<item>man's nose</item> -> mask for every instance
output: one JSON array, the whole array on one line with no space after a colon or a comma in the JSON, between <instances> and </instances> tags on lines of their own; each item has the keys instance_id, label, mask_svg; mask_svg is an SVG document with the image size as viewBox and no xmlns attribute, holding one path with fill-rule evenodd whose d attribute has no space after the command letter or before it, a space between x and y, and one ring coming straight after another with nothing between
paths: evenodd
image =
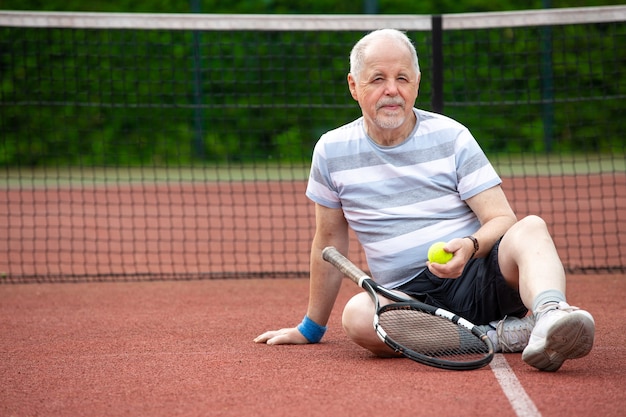
<instances>
[{"instance_id":1,"label":"man's nose","mask_svg":"<svg viewBox=\"0 0 626 417\"><path fill-rule=\"evenodd\" d=\"M398 94L398 86L396 80L389 80L386 82L385 89L385 94L387 95L394 96Z\"/></svg>"}]
</instances>

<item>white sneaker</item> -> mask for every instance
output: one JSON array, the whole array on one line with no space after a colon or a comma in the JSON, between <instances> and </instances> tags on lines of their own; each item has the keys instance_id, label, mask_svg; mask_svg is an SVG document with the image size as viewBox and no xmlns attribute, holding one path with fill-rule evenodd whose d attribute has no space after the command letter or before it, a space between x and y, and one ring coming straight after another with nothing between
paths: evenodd
<instances>
[{"instance_id":1,"label":"white sneaker","mask_svg":"<svg viewBox=\"0 0 626 417\"><path fill-rule=\"evenodd\" d=\"M496 352L510 353L523 351L529 341L530 336L535 324L535 319L532 314L521 319L516 317L506 317L499 321L493 321L488 325L480 326L486 333L493 343Z\"/></svg>"},{"instance_id":2,"label":"white sneaker","mask_svg":"<svg viewBox=\"0 0 626 417\"><path fill-rule=\"evenodd\" d=\"M593 317L587 312L571 306L564 302L557 303L550 303L540 307L535 314L537 318L536 324L532 332L527 346L522 353L522 359L528 364L540 370L553 372L558 370L565 360L579 358L588 354L591 350L594 342L595 324Z\"/></svg>"}]
</instances>

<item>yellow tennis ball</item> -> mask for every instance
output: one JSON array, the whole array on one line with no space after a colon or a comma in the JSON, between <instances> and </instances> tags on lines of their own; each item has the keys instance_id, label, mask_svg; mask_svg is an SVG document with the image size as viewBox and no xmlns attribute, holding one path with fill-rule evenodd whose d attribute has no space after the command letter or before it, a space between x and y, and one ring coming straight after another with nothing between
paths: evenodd
<instances>
[{"instance_id":1,"label":"yellow tennis ball","mask_svg":"<svg viewBox=\"0 0 626 417\"><path fill-rule=\"evenodd\" d=\"M431 263L435 263L444 264L451 260L454 254L446 252L443 248L446 244L446 242L437 242L430 246L428 253L428 259Z\"/></svg>"}]
</instances>

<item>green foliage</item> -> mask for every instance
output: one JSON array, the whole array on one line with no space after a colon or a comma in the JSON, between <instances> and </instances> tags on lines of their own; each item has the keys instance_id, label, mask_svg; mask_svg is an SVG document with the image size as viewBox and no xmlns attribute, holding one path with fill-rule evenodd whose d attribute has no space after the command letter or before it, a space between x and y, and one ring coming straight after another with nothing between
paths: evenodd
<instances>
[{"instance_id":1,"label":"green foliage","mask_svg":"<svg viewBox=\"0 0 626 417\"><path fill-rule=\"evenodd\" d=\"M362 32L218 32L34 29L0 28L0 165L89 165L186 164L201 161L221 162L270 160L307 162L319 134L360 116L359 110L347 91L348 52ZM588 152L624 152L621 97L626 95L626 84L622 68L626 60L626 27L622 24L557 27L548 33L545 28L531 28L446 32L444 36L445 113L467 125L489 152ZM325 0L228 2L215 0L199 2L200 10L208 13L360 13L364 4ZM0 8L11 9L188 13L194 2L154 1L3 1ZM449 13L492 10L491 3L480 0L463 2L379 0L379 13ZM418 106L428 109L430 82L430 33L409 33L418 48L423 76ZM509 0L497 3L498 10L542 7L542 1L525 2ZM541 60L547 44L551 46L548 78ZM575 2L552 2L554 7L576 6ZM586 6L611 3L587 1Z\"/></svg>"},{"instance_id":2,"label":"green foliage","mask_svg":"<svg viewBox=\"0 0 626 417\"><path fill-rule=\"evenodd\" d=\"M626 62L626 50L621 46L626 36L626 27L622 24L601 24L603 25L542 27L493 30L447 32L444 38L446 66L444 71L445 87L445 113L467 124L486 149L492 152L589 152L623 152L625 141L619 132L624 126L617 121L621 98L626 92L626 81L620 63Z\"/></svg>"}]
</instances>

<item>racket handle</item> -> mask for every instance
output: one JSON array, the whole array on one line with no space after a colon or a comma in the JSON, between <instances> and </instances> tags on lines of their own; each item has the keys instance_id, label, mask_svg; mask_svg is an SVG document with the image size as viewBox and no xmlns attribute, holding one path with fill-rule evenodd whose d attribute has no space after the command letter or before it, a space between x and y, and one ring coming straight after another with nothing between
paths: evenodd
<instances>
[{"instance_id":1,"label":"racket handle","mask_svg":"<svg viewBox=\"0 0 626 417\"><path fill-rule=\"evenodd\" d=\"M362 283L364 279L371 279L371 277L369 276L339 252L335 247L330 246L323 249L322 254L322 258L333 265L341 272L357 284L362 287Z\"/></svg>"}]
</instances>

